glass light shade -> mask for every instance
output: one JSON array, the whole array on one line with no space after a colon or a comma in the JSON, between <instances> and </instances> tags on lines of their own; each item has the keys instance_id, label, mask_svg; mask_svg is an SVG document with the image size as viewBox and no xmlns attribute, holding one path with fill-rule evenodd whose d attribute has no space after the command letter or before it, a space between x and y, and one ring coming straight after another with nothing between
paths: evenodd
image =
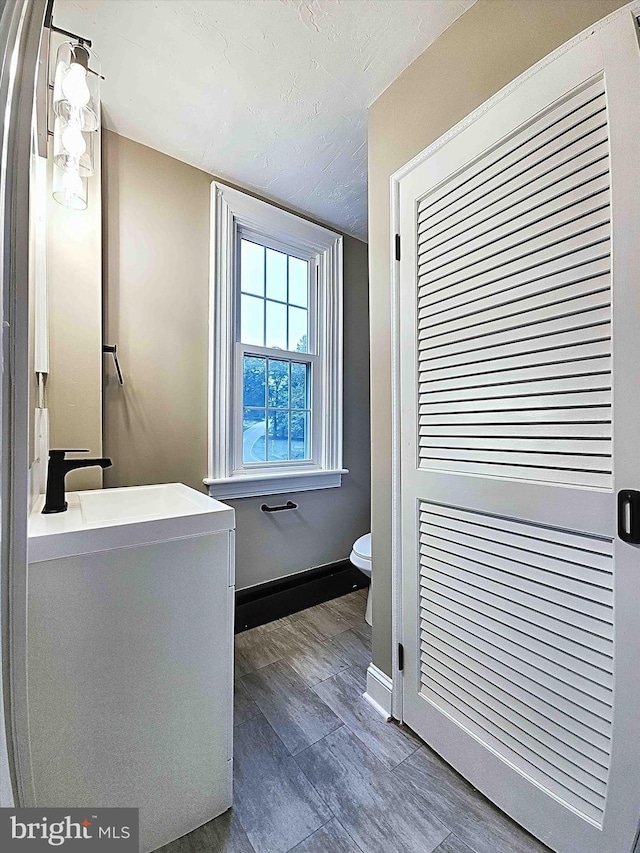
<instances>
[{"instance_id":1,"label":"glass light shade","mask_svg":"<svg viewBox=\"0 0 640 853\"><path fill-rule=\"evenodd\" d=\"M100 61L96 54L84 45L65 41L58 49L56 59L56 69L54 79L53 108L56 115L66 122L76 122L84 133L97 130L100 125Z\"/></svg>"},{"instance_id":2,"label":"glass light shade","mask_svg":"<svg viewBox=\"0 0 640 853\"><path fill-rule=\"evenodd\" d=\"M67 122L57 117L54 124L53 149L54 163L64 170L78 171L81 177L89 177L94 174L94 156L95 134L81 131L77 123L73 122Z\"/></svg>"},{"instance_id":3,"label":"glass light shade","mask_svg":"<svg viewBox=\"0 0 640 853\"><path fill-rule=\"evenodd\" d=\"M81 177L78 171L68 170L63 170L54 163L53 172L53 197L57 202L66 207L73 210L85 210L87 207L87 182L86 178Z\"/></svg>"}]
</instances>

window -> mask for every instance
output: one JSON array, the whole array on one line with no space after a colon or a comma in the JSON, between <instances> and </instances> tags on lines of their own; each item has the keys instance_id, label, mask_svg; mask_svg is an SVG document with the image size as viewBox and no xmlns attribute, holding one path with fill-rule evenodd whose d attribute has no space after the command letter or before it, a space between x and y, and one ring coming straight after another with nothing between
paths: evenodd
<instances>
[{"instance_id":1,"label":"window","mask_svg":"<svg viewBox=\"0 0 640 853\"><path fill-rule=\"evenodd\" d=\"M220 498L243 497L339 486L341 479L342 388L342 238L335 233L220 184L212 184L211 345L209 475L205 480L211 495Z\"/></svg>"},{"instance_id":2,"label":"window","mask_svg":"<svg viewBox=\"0 0 640 853\"><path fill-rule=\"evenodd\" d=\"M310 261L270 247L244 236L241 229L239 236L239 285L240 297L238 338L240 367L238 378L242 385L242 440L238 448L241 466L268 462L303 461L312 460L311 442L312 400L311 387L313 354L315 350L315 335L310 336L309 307L315 303L315 265ZM311 269L314 273L312 284Z\"/></svg>"}]
</instances>

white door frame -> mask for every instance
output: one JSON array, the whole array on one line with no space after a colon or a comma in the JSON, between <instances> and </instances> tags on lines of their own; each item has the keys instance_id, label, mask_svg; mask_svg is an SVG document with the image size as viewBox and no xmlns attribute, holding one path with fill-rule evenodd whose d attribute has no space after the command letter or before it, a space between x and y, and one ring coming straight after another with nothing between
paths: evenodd
<instances>
[{"instance_id":1,"label":"white door frame","mask_svg":"<svg viewBox=\"0 0 640 853\"><path fill-rule=\"evenodd\" d=\"M396 257L396 235L400 233L400 182L404 178L463 129L516 90L530 77L597 31L623 15L640 15L640 0L634 0L583 31L548 55L495 94L439 138L391 175L390 182L390 256L392 348L392 684L392 716L401 722L403 718L403 674L399 667L398 646L403 643L402 608L402 544L400 426L401 416L400 383L400 264ZM637 852L640 853L640 838Z\"/></svg>"},{"instance_id":2,"label":"white door frame","mask_svg":"<svg viewBox=\"0 0 640 853\"><path fill-rule=\"evenodd\" d=\"M29 192L33 108L37 63L48 0L6 0L0 18L0 111L3 121L0 155L0 365L0 507L1 518L0 577L2 676L0 686L0 789L3 807L35 805L31 760L27 702L26 662L27 612L27 547L29 440Z\"/></svg>"}]
</instances>

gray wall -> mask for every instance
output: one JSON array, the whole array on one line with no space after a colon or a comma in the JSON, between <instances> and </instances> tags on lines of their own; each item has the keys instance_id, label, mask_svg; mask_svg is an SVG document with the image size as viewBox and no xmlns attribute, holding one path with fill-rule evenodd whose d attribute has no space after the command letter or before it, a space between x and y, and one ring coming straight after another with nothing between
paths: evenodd
<instances>
[{"instance_id":1,"label":"gray wall","mask_svg":"<svg viewBox=\"0 0 640 853\"><path fill-rule=\"evenodd\" d=\"M113 457L114 467L105 473L106 487L180 481L200 490L207 471L207 427L209 198L212 176L114 133L104 132L103 147L105 341L117 344L126 384L122 389L114 381L113 370L108 366L104 398L104 453ZM344 467L349 469L341 488L276 496L277 503L291 498L299 504L299 512L270 516L259 511L264 498L230 501L237 511L237 585L242 588L347 557L354 539L370 529L369 344L367 245L345 236L344 253L344 368Z\"/></svg>"},{"instance_id":2,"label":"gray wall","mask_svg":"<svg viewBox=\"0 0 640 853\"><path fill-rule=\"evenodd\" d=\"M586 27L623 5L623 0L478 0L382 94L369 111L369 249L371 317L372 433L372 483L373 605L373 662L389 675L391 671L391 439L390 286L389 181L390 175L527 68Z\"/></svg>"},{"instance_id":3,"label":"gray wall","mask_svg":"<svg viewBox=\"0 0 640 853\"><path fill-rule=\"evenodd\" d=\"M100 139L98 134L95 142L96 170L88 185L88 205L85 211L68 210L52 198L52 162L49 158L47 213L47 281L49 316L49 373L46 384L46 399L49 412L49 446L53 448L87 448L95 458L102 456L102 264L101 259L102 249L100 155ZM102 472L98 467L70 472L66 481L68 490L100 488L102 484Z\"/></svg>"}]
</instances>

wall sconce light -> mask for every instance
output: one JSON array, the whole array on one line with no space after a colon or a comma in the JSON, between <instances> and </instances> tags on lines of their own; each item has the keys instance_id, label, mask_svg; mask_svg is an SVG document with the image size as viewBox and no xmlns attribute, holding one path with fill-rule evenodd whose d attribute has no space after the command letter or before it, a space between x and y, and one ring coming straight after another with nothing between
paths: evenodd
<instances>
[{"instance_id":1,"label":"wall sconce light","mask_svg":"<svg viewBox=\"0 0 640 853\"><path fill-rule=\"evenodd\" d=\"M100 129L100 60L83 39L75 42L64 42L57 50L52 105L54 116L53 144L54 152L53 198L59 203L74 210L82 210L87 208L87 178L94 173L94 134Z\"/></svg>"},{"instance_id":2,"label":"wall sconce light","mask_svg":"<svg viewBox=\"0 0 640 853\"><path fill-rule=\"evenodd\" d=\"M95 134L81 131L74 122L66 123L57 116L54 122L53 141L53 156L55 164L64 171L78 171L81 177L90 177L94 172L94 144Z\"/></svg>"},{"instance_id":3,"label":"wall sconce light","mask_svg":"<svg viewBox=\"0 0 640 853\"><path fill-rule=\"evenodd\" d=\"M64 42L58 49L56 59L56 68L54 82L53 107L55 114L67 122L77 122L82 131L96 131L100 124L99 110L100 92L100 65L97 55L83 42Z\"/></svg>"},{"instance_id":4,"label":"wall sconce light","mask_svg":"<svg viewBox=\"0 0 640 853\"><path fill-rule=\"evenodd\" d=\"M76 171L67 169L65 170L54 164L53 175L53 186L52 193L53 197L57 202L66 207L73 210L85 210L88 204L87 187L87 181Z\"/></svg>"}]
</instances>

